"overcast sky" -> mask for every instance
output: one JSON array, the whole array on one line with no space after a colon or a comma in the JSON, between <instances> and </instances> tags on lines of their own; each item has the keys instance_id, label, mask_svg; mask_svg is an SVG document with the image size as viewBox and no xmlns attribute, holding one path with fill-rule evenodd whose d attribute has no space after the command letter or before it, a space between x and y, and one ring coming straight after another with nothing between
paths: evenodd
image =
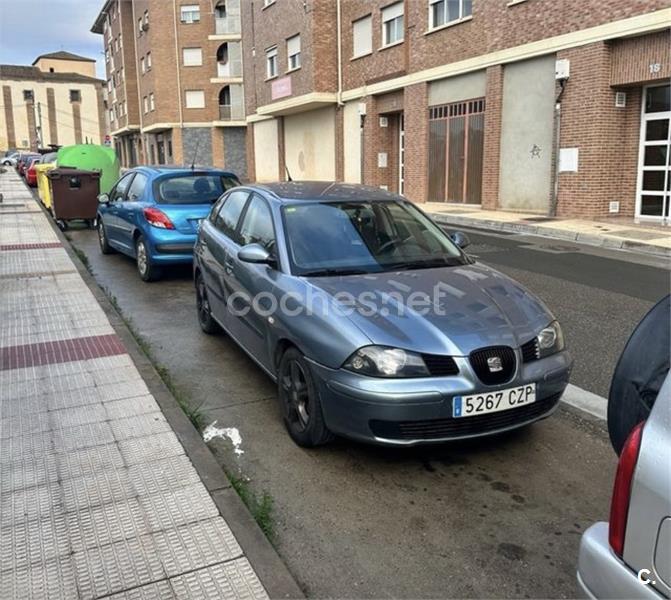
<instances>
[{"instance_id":1,"label":"overcast sky","mask_svg":"<svg viewBox=\"0 0 671 600\"><path fill-rule=\"evenodd\" d=\"M97 72L99 77L104 79L105 75L104 62L102 58L102 36L89 32L105 0L22 0L18 2L11 0L0 0L0 63L7 64L30 65L38 55L60 50L64 50L97 60Z\"/></svg>"}]
</instances>

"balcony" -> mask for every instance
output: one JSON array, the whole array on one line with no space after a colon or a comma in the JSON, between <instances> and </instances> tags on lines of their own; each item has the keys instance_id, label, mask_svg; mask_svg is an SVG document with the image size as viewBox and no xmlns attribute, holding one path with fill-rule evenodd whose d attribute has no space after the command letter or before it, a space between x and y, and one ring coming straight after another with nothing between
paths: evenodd
<instances>
[{"instance_id":1,"label":"balcony","mask_svg":"<svg viewBox=\"0 0 671 600\"><path fill-rule=\"evenodd\" d=\"M219 121L237 121L244 120L244 110L243 105L240 104L236 105L219 105Z\"/></svg>"},{"instance_id":2,"label":"balcony","mask_svg":"<svg viewBox=\"0 0 671 600\"><path fill-rule=\"evenodd\" d=\"M240 35L241 31L241 22L239 16L228 16L226 17L220 17L215 19L215 35Z\"/></svg>"}]
</instances>

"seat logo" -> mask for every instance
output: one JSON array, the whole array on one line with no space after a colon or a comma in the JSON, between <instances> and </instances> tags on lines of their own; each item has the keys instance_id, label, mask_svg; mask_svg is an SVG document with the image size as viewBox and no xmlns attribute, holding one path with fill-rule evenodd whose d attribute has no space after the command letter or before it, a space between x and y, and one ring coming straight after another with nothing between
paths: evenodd
<instances>
[{"instance_id":1,"label":"seat logo","mask_svg":"<svg viewBox=\"0 0 671 600\"><path fill-rule=\"evenodd\" d=\"M496 355L495 357L491 357L487 359L487 365L490 373L494 373L501 372L503 369L502 359Z\"/></svg>"}]
</instances>

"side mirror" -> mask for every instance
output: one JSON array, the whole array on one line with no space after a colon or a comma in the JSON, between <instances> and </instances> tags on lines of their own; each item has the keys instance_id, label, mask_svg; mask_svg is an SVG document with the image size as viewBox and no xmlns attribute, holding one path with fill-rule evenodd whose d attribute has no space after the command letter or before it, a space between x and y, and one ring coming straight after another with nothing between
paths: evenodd
<instances>
[{"instance_id":1,"label":"side mirror","mask_svg":"<svg viewBox=\"0 0 671 600\"><path fill-rule=\"evenodd\" d=\"M245 246L239 250L237 255L239 260L246 263L274 265L276 262L268 250L256 242Z\"/></svg>"},{"instance_id":2,"label":"side mirror","mask_svg":"<svg viewBox=\"0 0 671 600\"><path fill-rule=\"evenodd\" d=\"M466 248L471 244L470 240L466 234L459 231L457 231L450 234L451 240L462 250Z\"/></svg>"},{"instance_id":3,"label":"side mirror","mask_svg":"<svg viewBox=\"0 0 671 600\"><path fill-rule=\"evenodd\" d=\"M110 203L110 198L108 194L104 193L103 193L98 196L98 200L99 204L106 204Z\"/></svg>"}]
</instances>

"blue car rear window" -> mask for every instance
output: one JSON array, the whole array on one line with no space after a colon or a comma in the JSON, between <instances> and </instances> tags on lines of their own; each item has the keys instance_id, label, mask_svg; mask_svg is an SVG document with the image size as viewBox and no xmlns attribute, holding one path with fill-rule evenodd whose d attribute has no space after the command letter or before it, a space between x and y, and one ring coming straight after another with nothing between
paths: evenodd
<instances>
[{"instance_id":1,"label":"blue car rear window","mask_svg":"<svg viewBox=\"0 0 671 600\"><path fill-rule=\"evenodd\" d=\"M224 192L233 187L240 185L239 181L233 177L214 174L189 174L160 179L156 187L156 201L161 204L203 204L214 203Z\"/></svg>"}]
</instances>

